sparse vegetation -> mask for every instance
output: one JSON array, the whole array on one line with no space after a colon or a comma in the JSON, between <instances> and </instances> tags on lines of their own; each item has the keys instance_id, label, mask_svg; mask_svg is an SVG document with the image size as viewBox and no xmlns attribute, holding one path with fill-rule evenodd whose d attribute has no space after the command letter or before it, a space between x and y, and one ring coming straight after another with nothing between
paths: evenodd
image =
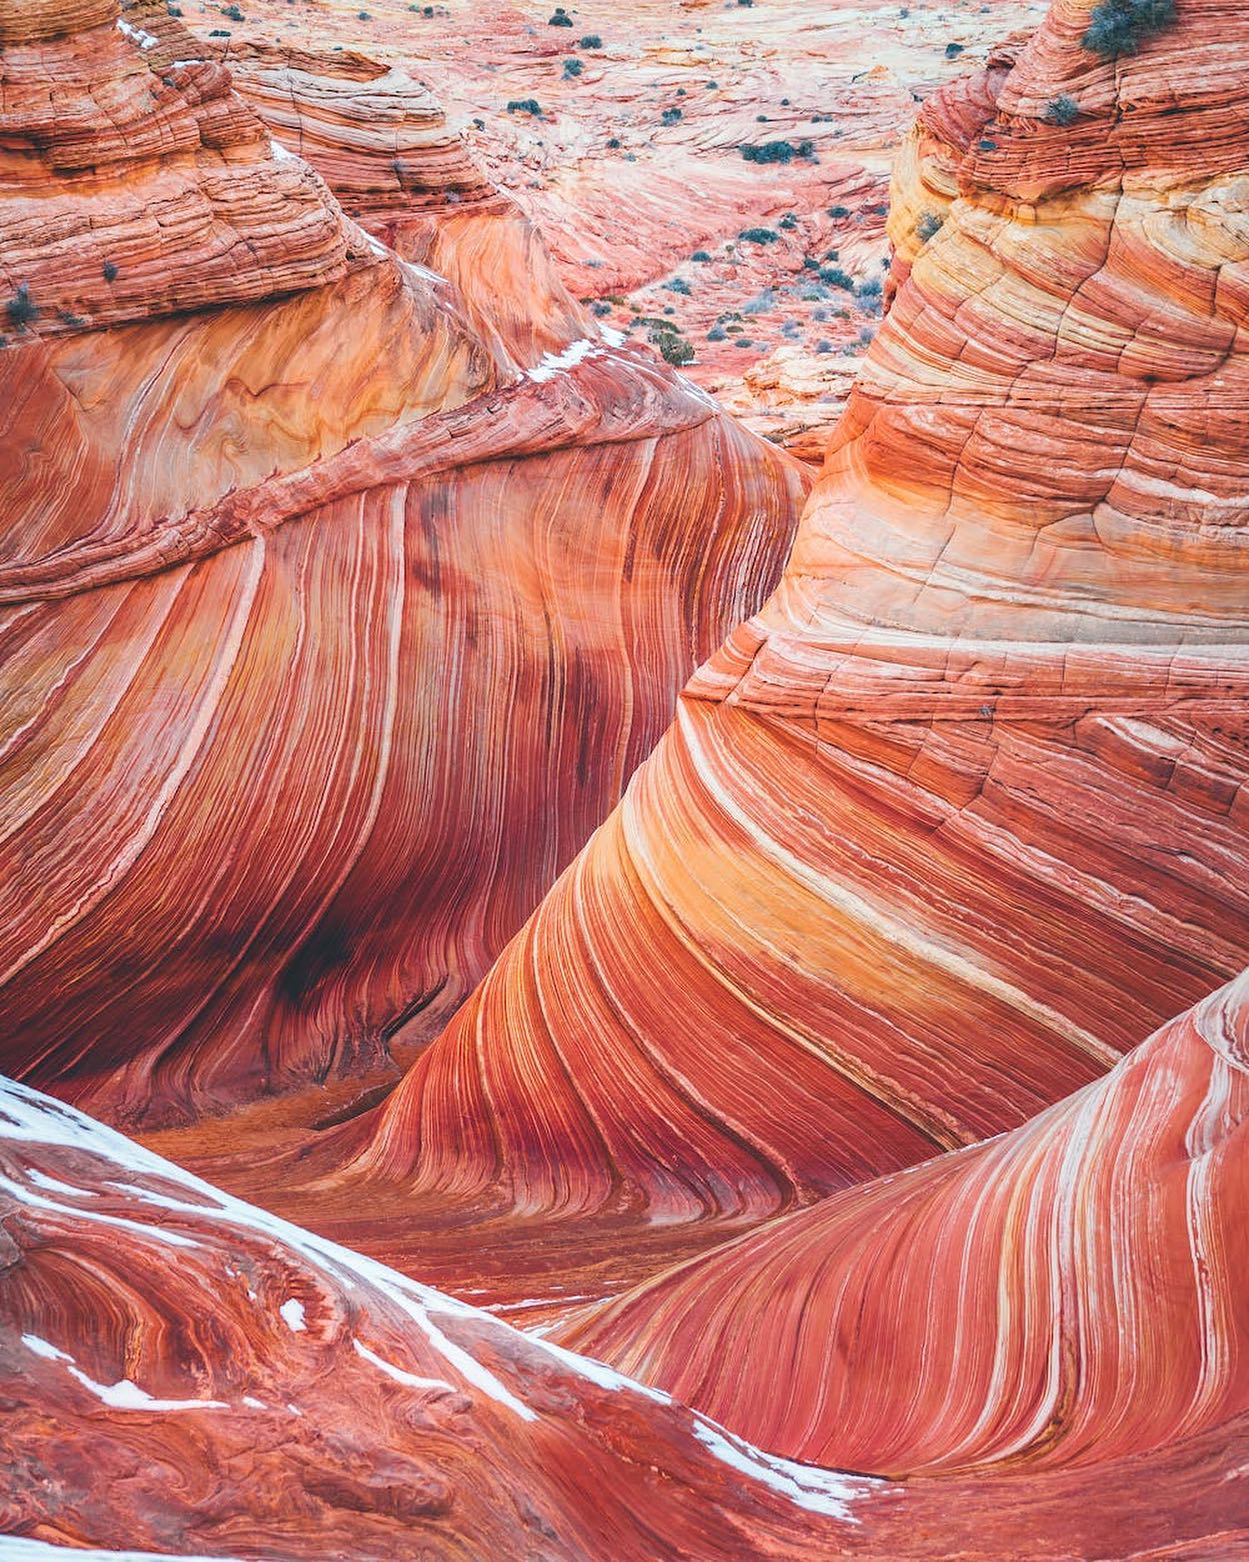
<instances>
[{"instance_id":1,"label":"sparse vegetation","mask_svg":"<svg viewBox=\"0 0 1249 1562\"><path fill-rule=\"evenodd\" d=\"M692 290L688 282L684 278L676 277L664 283L665 290L685 296L689 296Z\"/></svg>"},{"instance_id":2,"label":"sparse vegetation","mask_svg":"<svg viewBox=\"0 0 1249 1562\"><path fill-rule=\"evenodd\" d=\"M573 22L563 7L556 6L554 13L548 20L548 25L551 26L572 28Z\"/></svg>"},{"instance_id":3,"label":"sparse vegetation","mask_svg":"<svg viewBox=\"0 0 1249 1562\"><path fill-rule=\"evenodd\" d=\"M543 118L543 111L537 99L529 98L530 99L509 100L506 106L509 113L522 112L537 118Z\"/></svg>"},{"instance_id":4,"label":"sparse vegetation","mask_svg":"<svg viewBox=\"0 0 1249 1562\"><path fill-rule=\"evenodd\" d=\"M700 249L693 252L690 259L695 262L705 263L710 262L712 258L709 252Z\"/></svg>"},{"instance_id":5,"label":"sparse vegetation","mask_svg":"<svg viewBox=\"0 0 1249 1562\"><path fill-rule=\"evenodd\" d=\"M850 216L850 209L843 205L834 205L828 209L828 215L834 219L843 219Z\"/></svg>"},{"instance_id":6,"label":"sparse vegetation","mask_svg":"<svg viewBox=\"0 0 1249 1562\"><path fill-rule=\"evenodd\" d=\"M917 224L917 234L921 242L926 243L930 240L940 231L944 224L944 219L936 213L931 211L925 211L921 215Z\"/></svg>"},{"instance_id":7,"label":"sparse vegetation","mask_svg":"<svg viewBox=\"0 0 1249 1562\"><path fill-rule=\"evenodd\" d=\"M27 283L21 283L5 306L7 318L12 325L20 329L25 329L37 319L40 312L33 300Z\"/></svg>"},{"instance_id":8,"label":"sparse vegetation","mask_svg":"<svg viewBox=\"0 0 1249 1562\"><path fill-rule=\"evenodd\" d=\"M965 49L964 45L955 42L951 42L946 45L945 56L948 61L957 58Z\"/></svg>"},{"instance_id":9,"label":"sparse vegetation","mask_svg":"<svg viewBox=\"0 0 1249 1562\"><path fill-rule=\"evenodd\" d=\"M831 286L837 287L847 291L853 291L854 286L853 279L841 267L821 267L818 273L820 280Z\"/></svg>"},{"instance_id":10,"label":"sparse vegetation","mask_svg":"<svg viewBox=\"0 0 1249 1562\"><path fill-rule=\"evenodd\" d=\"M663 110L661 116L662 123L666 125L671 125L676 123L682 119L683 115L681 108L673 106Z\"/></svg>"},{"instance_id":11,"label":"sparse vegetation","mask_svg":"<svg viewBox=\"0 0 1249 1562\"><path fill-rule=\"evenodd\" d=\"M110 283L116 280L119 274L119 269L112 261L106 260L103 264L102 269L102 273L105 280Z\"/></svg>"},{"instance_id":12,"label":"sparse vegetation","mask_svg":"<svg viewBox=\"0 0 1249 1562\"><path fill-rule=\"evenodd\" d=\"M1079 116L1079 108L1075 99L1066 93L1048 102L1043 115L1045 123L1055 126L1066 127L1074 123Z\"/></svg>"},{"instance_id":13,"label":"sparse vegetation","mask_svg":"<svg viewBox=\"0 0 1249 1562\"><path fill-rule=\"evenodd\" d=\"M222 8L222 15L235 22L241 22L245 20L244 14L237 4L231 4Z\"/></svg>"},{"instance_id":14,"label":"sparse vegetation","mask_svg":"<svg viewBox=\"0 0 1249 1562\"><path fill-rule=\"evenodd\" d=\"M778 225L780 229L789 231L795 229L799 223L796 214L792 211L786 213L780 220Z\"/></svg>"},{"instance_id":15,"label":"sparse vegetation","mask_svg":"<svg viewBox=\"0 0 1249 1562\"><path fill-rule=\"evenodd\" d=\"M1103 0L1092 12L1089 26L1081 40L1082 47L1097 55L1108 59L1138 52L1142 40L1172 24L1176 15L1174 0Z\"/></svg>"},{"instance_id":16,"label":"sparse vegetation","mask_svg":"<svg viewBox=\"0 0 1249 1562\"><path fill-rule=\"evenodd\" d=\"M692 345L675 333L662 336L655 344L666 362L675 366L681 366L692 362L695 356Z\"/></svg>"},{"instance_id":17,"label":"sparse vegetation","mask_svg":"<svg viewBox=\"0 0 1249 1562\"><path fill-rule=\"evenodd\" d=\"M740 240L761 245L775 243L780 236L776 231L761 227L753 227L740 232L738 236Z\"/></svg>"},{"instance_id":18,"label":"sparse vegetation","mask_svg":"<svg viewBox=\"0 0 1249 1562\"><path fill-rule=\"evenodd\" d=\"M563 75L565 79L574 79L582 74L583 68L583 62L575 57L565 58L563 65Z\"/></svg>"},{"instance_id":19,"label":"sparse vegetation","mask_svg":"<svg viewBox=\"0 0 1249 1562\"><path fill-rule=\"evenodd\" d=\"M596 34L590 34L582 37L579 41L579 47L588 50L601 50L602 46L602 40L600 36Z\"/></svg>"},{"instance_id":20,"label":"sparse vegetation","mask_svg":"<svg viewBox=\"0 0 1249 1562\"><path fill-rule=\"evenodd\" d=\"M788 163L794 158L812 158L814 151L814 143L809 140L803 140L796 145L786 140L777 140L755 145L747 144L740 145L739 149L742 156L747 161L761 164L774 163Z\"/></svg>"},{"instance_id":21,"label":"sparse vegetation","mask_svg":"<svg viewBox=\"0 0 1249 1562\"><path fill-rule=\"evenodd\" d=\"M727 339L727 334L724 328L716 322L707 333L707 340L714 342L723 341Z\"/></svg>"}]
</instances>

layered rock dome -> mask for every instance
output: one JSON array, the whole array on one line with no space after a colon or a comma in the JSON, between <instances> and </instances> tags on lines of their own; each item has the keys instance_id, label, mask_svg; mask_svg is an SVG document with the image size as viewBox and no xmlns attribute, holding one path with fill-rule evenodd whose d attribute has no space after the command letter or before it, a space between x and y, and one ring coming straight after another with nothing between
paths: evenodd
<instances>
[{"instance_id":1,"label":"layered rock dome","mask_svg":"<svg viewBox=\"0 0 1249 1562\"><path fill-rule=\"evenodd\" d=\"M0 981L4 1066L125 1120L166 1121L304 1083L378 1067L446 1018L607 810L662 728L688 671L772 584L807 477L798 466L742 432L652 356L613 345L522 259L541 246L501 198L424 249L471 288L399 256L349 217L320 176L267 128L174 17L109 6L55 29L41 10L5 47L0 88L6 151L0 201L12 333L0 359L5 416L0 632L5 644ZM409 138L405 183L468 180L463 149ZM325 127L313 140L330 176L351 188L354 160ZM399 94L398 128L438 116ZM536 326L514 324L531 282ZM441 222L416 200L412 223Z\"/></svg>"},{"instance_id":2,"label":"layered rock dome","mask_svg":"<svg viewBox=\"0 0 1249 1562\"><path fill-rule=\"evenodd\" d=\"M1096 1466L1136 1457L1157 1459L1172 1445L1234 1431L1249 1409L1244 1347L1249 1325L1243 1289L1249 1093L1249 977L1248 972L1157 1032L1100 1079L1011 1133L823 1200L643 1286L559 1331L563 1342L665 1388L766 1447L819 1464L911 1475L999 1468L1014 1478L1039 1469Z\"/></svg>"}]
</instances>

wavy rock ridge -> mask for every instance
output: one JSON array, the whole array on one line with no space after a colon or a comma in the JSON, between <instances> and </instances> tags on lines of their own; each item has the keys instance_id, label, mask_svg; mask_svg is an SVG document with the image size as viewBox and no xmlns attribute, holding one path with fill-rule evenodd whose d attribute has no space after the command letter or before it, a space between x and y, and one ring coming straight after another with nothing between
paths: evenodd
<instances>
[{"instance_id":1,"label":"wavy rock ridge","mask_svg":"<svg viewBox=\"0 0 1249 1562\"><path fill-rule=\"evenodd\" d=\"M1166 1449L1010 1479L972 1474L897 1485L775 1459L610 1368L533 1337L227 1195L60 1104L0 1081L0 1386L7 1408L0 1426L0 1553L12 1562L41 1562L65 1554L141 1562L134 1545L301 1562L338 1549L363 1562L407 1562L417 1546L430 1559L499 1556L744 1559L1018 1557L1066 1555L1156 1557L1236 1555L1249 1533L1236 1525L1236 1487L1204 1477L1247 1441L1244 1416Z\"/></svg>"},{"instance_id":2,"label":"wavy rock ridge","mask_svg":"<svg viewBox=\"0 0 1249 1562\"><path fill-rule=\"evenodd\" d=\"M658 1279L562 1331L563 1341L662 1386L768 1448L820 1463L898 1474L1003 1467L1011 1474L1145 1457L1227 1428L1249 1411L1249 1309L1243 1293L1246 1201L1249 1197L1249 972L1151 1036L1104 1077L1007 1135L835 1195Z\"/></svg>"},{"instance_id":3,"label":"wavy rock ridge","mask_svg":"<svg viewBox=\"0 0 1249 1562\"><path fill-rule=\"evenodd\" d=\"M667 1400L386 1269L228 1197L66 1107L6 1082L0 1088L0 1196L4 1201L4 1268L0 1283L0 1376L7 1409L0 1430L0 1509L5 1530L67 1545L223 1550L286 1559L342 1554L364 1559L513 1557L799 1557L821 1539L831 1548L854 1523L851 1506L877 1484L766 1458Z\"/></svg>"},{"instance_id":4,"label":"wavy rock ridge","mask_svg":"<svg viewBox=\"0 0 1249 1562\"><path fill-rule=\"evenodd\" d=\"M105 6L56 30L39 11L0 64L7 155L0 228L23 235L32 263L9 348L0 357L0 403L8 408L1 469L0 637L5 645L0 997L6 1065L121 1120L166 1121L314 1080L378 1068L445 1019L603 815L661 730L688 670L772 584L806 478L649 357L586 336L537 274L534 329L512 329L526 283L515 246L495 254L471 222L439 244L476 291L397 256L351 220L315 172L279 143L172 17ZM437 139L409 145L406 167L463 188L465 161ZM354 161L325 128L314 140L331 176L350 186ZM507 278L496 323L482 332L493 260ZM398 130L438 118L399 95ZM248 181L243 210L265 233L228 225ZM67 84L49 122L48 80ZM202 217L203 246L177 214Z\"/></svg>"},{"instance_id":5,"label":"wavy rock ridge","mask_svg":"<svg viewBox=\"0 0 1249 1562\"><path fill-rule=\"evenodd\" d=\"M1171 87L1167 153L1151 164L1147 103L1187 75L1194 36L1214 28L1246 69L1249 24L1238 7L1192 5L1120 72L1076 60L1090 9L1062 5L1016 60L927 110L915 155L901 167L897 220L906 231L916 173L934 166L933 125L980 137L959 162L953 140L940 155L958 179L945 223L913 261L837 431L777 594L691 681L672 729L633 780L625 800L560 880L472 998L383 1109L343 1130L337 1152L349 1169L319 1186L331 1222L369 1187L371 1237L397 1258L469 1213L519 1221L582 1266L589 1225L611 1226L615 1260L586 1283L607 1290L655 1265L666 1229L674 1255L725 1230L1016 1126L1107 1069L1144 1034L1239 971L1249 957L1246 718L1249 442L1243 417L1248 244L1241 199L1249 149L1243 122L1231 114L1214 165L1202 156L1226 73L1198 97L1194 121ZM1050 130L1025 112L1071 84L1077 66L1135 115L1136 137L1048 193L1026 185L1022 163L984 165L994 146L1051 147Z\"/></svg>"}]
</instances>

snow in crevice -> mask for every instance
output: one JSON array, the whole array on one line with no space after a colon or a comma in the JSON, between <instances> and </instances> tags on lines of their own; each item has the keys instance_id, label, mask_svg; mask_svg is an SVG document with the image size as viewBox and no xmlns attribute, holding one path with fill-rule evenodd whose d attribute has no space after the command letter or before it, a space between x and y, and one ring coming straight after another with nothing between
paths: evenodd
<instances>
[{"instance_id":1,"label":"snow in crevice","mask_svg":"<svg viewBox=\"0 0 1249 1562\"><path fill-rule=\"evenodd\" d=\"M366 1346L359 1339L353 1338L352 1344L355 1351L361 1358L368 1361L389 1377L410 1387L455 1391L454 1385L445 1380L422 1377L407 1371L386 1360Z\"/></svg>"},{"instance_id":2,"label":"snow in crevice","mask_svg":"<svg viewBox=\"0 0 1249 1562\"><path fill-rule=\"evenodd\" d=\"M573 368L588 356L602 351L600 344L583 338L572 343L558 354L547 352L537 365L527 371L527 378L537 383L543 383L550 380L558 373Z\"/></svg>"},{"instance_id":3,"label":"snow in crevice","mask_svg":"<svg viewBox=\"0 0 1249 1562\"><path fill-rule=\"evenodd\" d=\"M281 1304L278 1310L281 1317L291 1331L297 1333L306 1332L305 1311L303 1303L296 1298L289 1298Z\"/></svg>"},{"instance_id":4,"label":"snow in crevice","mask_svg":"<svg viewBox=\"0 0 1249 1562\"><path fill-rule=\"evenodd\" d=\"M107 1159L130 1174L158 1177L165 1186L181 1186L201 1204L125 1184L150 1204L191 1219L228 1222L292 1250L347 1291L371 1288L414 1324L459 1377L527 1422L537 1415L477 1358L448 1338L434 1318L456 1317L474 1322L484 1338L520 1341L590 1383L612 1391L641 1396L686 1414L693 1434L710 1455L800 1508L854 1522L849 1503L882 1484L877 1480L816 1468L766 1454L695 1413L676 1405L669 1395L628 1378L604 1364L576 1354L533 1333L524 1334L482 1310L438 1292L371 1259L241 1201L69 1107L0 1076L0 1139L75 1150ZM159 1226L99 1215L78 1205L58 1205L7 1177L0 1184L16 1197L80 1220L100 1218L153 1239L195 1247L195 1240ZM94 1392L113 1394L124 1408L161 1408L219 1408L215 1401L155 1401L133 1385L91 1385ZM442 1379L417 1379L354 1339L355 1352L382 1372L427 1386L457 1387ZM42 1341L30 1348L55 1360L57 1348Z\"/></svg>"},{"instance_id":5,"label":"snow in crevice","mask_svg":"<svg viewBox=\"0 0 1249 1562\"><path fill-rule=\"evenodd\" d=\"M168 1412L195 1409L228 1409L226 1402L201 1399L162 1399L152 1396L128 1378L111 1384L102 1384L93 1379L78 1367L73 1356L34 1334L24 1334L21 1341L33 1354L43 1359L65 1364L70 1375L103 1403L114 1409Z\"/></svg>"},{"instance_id":6,"label":"snow in crevice","mask_svg":"<svg viewBox=\"0 0 1249 1562\"><path fill-rule=\"evenodd\" d=\"M146 51L156 46L159 40L152 34L141 28L136 27L121 18L116 21L117 30L132 41L138 44L141 50Z\"/></svg>"},{"instance_id":7,"label":"snow in crevice","mask_svg":"<svg viewBox=\"0 0 1249 1562\"><path fill-rule=\"evenodd\" d=\"M171 1562L168 1554L127 1551L123 1552L97 1549L68 1549L59 1545L15 1536L0 1536L0 1562L71 1562L127 1562ZM178 1554L177 1562L239 1562L228 1557Z\"/></svg>"}]
</instances>

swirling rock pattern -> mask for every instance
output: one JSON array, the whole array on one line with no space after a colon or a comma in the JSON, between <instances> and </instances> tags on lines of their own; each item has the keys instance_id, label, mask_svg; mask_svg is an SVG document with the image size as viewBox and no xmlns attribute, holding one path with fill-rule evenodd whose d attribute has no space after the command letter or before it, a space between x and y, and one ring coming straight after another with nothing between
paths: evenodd
<instances>
[{"instance_id":1,"label":"swirling rock pattern","mask_svg":"<svg viewBox=\"0 0 1249 1562\"><path fill-rule=\"evenodd\" d=\"M3 1531L68 1545L233 1552L268 1558L547 1558L803 1557L853 1527L853 1505L878 1484L768 1459L668 1400L366 1260L230 1198L58 1103L4 1081L0 1098L0 1515Z\"/></svg>"},{"instance_id":2,"label":"swirling rock pattern","mask_svg":"<svg viewBox=\"0 0 1249 1562\"><path fill-rule=\"evenodd\" d=\"M1155 1034L1104 1077L1007 1135L830 1197L623 1297L563 1332L564 1341L661 1385L764 1446L820 1463L894 1473L1071 1467L1143 1456L1213 1433L1249 1412L1249 1303L1244 1294L1249 1186L1249 971Z\"/></svg>"},{"instance_id":3,"label":"swirling rock pattern","mask_svg":"<svg viewBox=\"0 0 1249 1562\"><path fill-rule=\"evenodd\" d=\"M475 330L489 287L480 283L472 309L449 279L398 258L351 220L312 169L271 142L217 61L171 60L170 34L125 19L5 51L2 71L18 182L100 239L98 254L29 235L45 269L28 293L39 313L0 355L3 697L0 743L0 1016L5 1064L121 1120L165 1121L293 1085L381 1066L443 1022L607 810L662 729L688 671L773 584L807 479L797 465L752 439L650 356L584 335L517 372L542 342ZM284 259L239 236L225 283L191 251L176 268L160 244L102 274L118 203L162 227L151 179L191 193L220 161L222 186L261 181L253 212ZM228 153L165 147L168 125L196 131L204 81L213 81L213 124L239 127ZM117 118L76 112L46 123L48 73L64 56L87 104L118 103ZM130 285L127 324L80 300L70 250L103 287ZM75 171L83 163L109 169L110 193ZM41 334L55 298L76 300L72 312ZM0 225L28 200L0 190ZM321 232L334 232L337 260L326 270Z\"/></svg>"},{"instance_id":4,"label":"swirling rock pattern","mask_svg":"<svg viewBox=\"0 0 1249 1562\"><path fill-rule=\"evenodd\" d=\"M596 1362L529 1335L220 1192L76 1112L13 1083L0 1082L0 1555L8 1562L48 1562L66 1552L107 1562L150 1562L151 1552L315 1562L337 1552L365 1562L498 1557L665 1559L950 1558L1236 1556L1249 1536L1236 1486L1222 1468L1249 1448L1245 1416L1161 1448L1084 1465L893 1484L766 1456L707 1420Z\"/></svg>"},{"instance_id":5,"label":"swirling rock pattern","mask_svg":"<svg viewBox=\"0 0 1249 1562\"><path fill-rule=\"evenodd\" d=\"M478 990L382 1109L342 1130L336 1152L349 1168L320 1187L333 1222L369 1187L370 1229L396 1259L467 1213L565 1233L572 1267L589 1263L586 1226L610 1225L618 1263L585 1283L608 1291L659 1253L723 1231L1016 1126L1107 1069L1142 1036L1240 970L1249 956L1246 710L1249 676L1245 285L1244 175L1193 168L1209 126L1203 98L1194 121L1170 114L1171 148L1154 173L1110 158L1095 186L1018 198L986 185L971 154L944 226L915 259L836 432L778 593L692 679L673 728L634 778L625 800L560 880ZM1002 103L1018 70L1033 102L1067 82L1068 56L1054 53L1054 24L992 74ZM1188 25L1151 40L1133 71L1151 80L1185 69ZM1249 19L1233 6L1193 8L1218 22L1249 60ZM1068 52L1080 46L1070 7L1058 8ZM632 1223L645 1259L617 1234ZM987 109L984 83L965 100Z\"/></svg>"},{"instance_id":6,"label":"swirling rock pattern","mask_svg":"<svg viewBox=\"0 0 1249 1562\"><path fill-rule=\"evenodd\" d=\"M510 196L491 183L426 86L400 67L383 65L353 50L333 51L239 39L194 38L160 0L127 0L126 15L154 41L151 56L154 66L177 77L191 55L228 66L235 87L271 131L278 146L297 153L322 175L346 211L397 253L445 278L456 290L458 309L501 366L527 369L576 340L597 334L587 311L573 299L554 269L542 237Z\"/></svg>"}]
</instances>

